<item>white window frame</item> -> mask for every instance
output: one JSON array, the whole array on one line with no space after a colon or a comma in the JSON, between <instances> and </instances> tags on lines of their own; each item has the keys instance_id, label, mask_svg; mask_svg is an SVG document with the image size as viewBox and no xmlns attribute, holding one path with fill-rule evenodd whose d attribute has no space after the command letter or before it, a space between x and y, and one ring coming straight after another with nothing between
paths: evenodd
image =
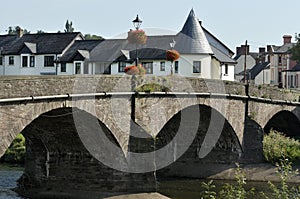
<instances>
[{"instance_id":1,"label":"white window frame","mask_svg":"<svg viewBox=\"0 0 300 199\"><path fill-rule=\"evenodd\" d=\"M194 61L193 62L193 73L196 74L201 74L202 71L200 70L202 69L201 66L201 61L197 60L196 60ZM199 62L199 66L195 66L197 62L198 64ZM198 67L200 68L195 68Z\"/></svg>"}]
</instances>

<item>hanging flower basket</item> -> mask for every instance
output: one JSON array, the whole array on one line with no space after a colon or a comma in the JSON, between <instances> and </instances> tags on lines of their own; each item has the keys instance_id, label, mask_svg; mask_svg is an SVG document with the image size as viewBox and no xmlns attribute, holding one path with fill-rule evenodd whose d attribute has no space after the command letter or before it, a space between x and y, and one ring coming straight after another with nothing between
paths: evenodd
<instances>
[{"instance_id":1,"label":"hanging flower basket","mask_svg":"<svg viewBox=\"0 0 300 199\"><path fill-rule=\"evenodd\" d=\"M127 40L130 42L128 43L141 44L145 44L147 40L147 37L144 30L130 30L128 33L128 35Z\"/></svg>"},{"instance_id":2,"label":"hanging flower basket","mask_svg":"<svg viewBox=\"0 0 300 199\"><path fill-rule=\"evenodd\" d=\"M134 66L127 66L124 70L126 74L131 75L145 75L146 73L146 71L144 67L140 64L138 66L132 65Z\"/></svg>"},{"instance_id":3,"label":"hanging flower basket","mask_svg":"<svg viewBox=\"0 0 300 199\"><path fill-rule=\"evenodd\" d=\"M180 56L179 52L175 50L167 50L166 55L166 60L169 61L173 61L171 62L178 60Z\"/></svg>"}]
</instances>

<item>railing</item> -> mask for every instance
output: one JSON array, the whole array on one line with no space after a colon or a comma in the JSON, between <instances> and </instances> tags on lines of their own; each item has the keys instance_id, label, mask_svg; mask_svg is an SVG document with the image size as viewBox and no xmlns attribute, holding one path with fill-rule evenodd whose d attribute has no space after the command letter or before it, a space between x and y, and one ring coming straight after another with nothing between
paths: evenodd
<instances>
[{"instance_id":1,"label":"railing","mask_svg":"<svg viewBox=\"0 0 300 199\"><path fill-rule=\"evenodd\" d=\"M254 101L265 103L276 104L283 104L287 105L300 106L300 102L295 101L281 100L251 96L241 95L230 94L218 93L209 93L187 92L101 92L99 93L93 93L71 94L56 95L42 96L32 96L26 97L12 98L0 99L0 103L26 102L34 101L51 100L68 100L70 99L75 100L81 98L107 97L112 96L133 96L131 95L140 96L159 96L157 97L165 96L188 97L194 97L219 98L223 98L234 99Z\"/></svg>"}]
</instances>

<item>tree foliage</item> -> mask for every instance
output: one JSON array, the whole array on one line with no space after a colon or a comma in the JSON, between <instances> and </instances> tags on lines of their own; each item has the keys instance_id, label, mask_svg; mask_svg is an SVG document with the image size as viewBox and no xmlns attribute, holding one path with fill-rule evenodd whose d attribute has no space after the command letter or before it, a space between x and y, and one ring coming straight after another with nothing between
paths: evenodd
<instances>
[{"instance_id":1,"label":"tree foliage","mask_svg":"<svg viewBox=\"0 0 300 199\"><path fill-rule=\"evenodd\" d=\"M73 25L71 20L70 23L68 19L65 25L65 30L63 30L67 33L75 32L74 31Z\"/></svg>"},{"instance_id":2,"label":"tree foliage","mask_svg":"<svg viewBox=\"0 0 300 199\"><path fill-rule=\"evenodd\" d=\"M9 26L7 31L8 33L8 35L16 35L17 34L17 30L21 28L18 26L16 26L12 27L14 26ZM30 34L30 31L29 31L25 29L23 29L23 33L26 34Z\"/></svg>"},{"instance_id":3,"label":"tree foliage","mask_svg":"<svg viewBox=\"0 0 300 199\"><path fill-rule=\"evenodd\" d=\"M296 40L296 45L291 49L292 55L292 57L291 58L296 61L298 62L296 63L300 63L300 32L298 35L297 32L295 36Z\"/></svg>"},{"instance_id":4,"label":"tree foliage","mask_svg":"<svg viewBox=\"0 0 300 199\"><path fill-rule=\"evenodd\" d=\"M97 35L85 34L85 36L84 36L86 40L101 40L104 38L102 37Z\"/></svg>"}]
</instances>

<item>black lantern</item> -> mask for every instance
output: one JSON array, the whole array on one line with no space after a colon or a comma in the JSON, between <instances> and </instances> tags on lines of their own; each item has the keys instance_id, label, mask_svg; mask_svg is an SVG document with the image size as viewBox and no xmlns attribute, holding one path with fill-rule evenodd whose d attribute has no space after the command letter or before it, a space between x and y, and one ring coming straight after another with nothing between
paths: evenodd
<instances>
[{"instance_id":1,"label":"black lantern","mask_svg":"<svg viewBox=\"0 0 300 199\"><path fill-rule=\"evenodd\" d=\"M142 20L139 19L138 14L135 20L134 18L133 22L132 20L134 26L136 29L137 31L139 29L142 23Z\"/></svg>"}]
</instances>

